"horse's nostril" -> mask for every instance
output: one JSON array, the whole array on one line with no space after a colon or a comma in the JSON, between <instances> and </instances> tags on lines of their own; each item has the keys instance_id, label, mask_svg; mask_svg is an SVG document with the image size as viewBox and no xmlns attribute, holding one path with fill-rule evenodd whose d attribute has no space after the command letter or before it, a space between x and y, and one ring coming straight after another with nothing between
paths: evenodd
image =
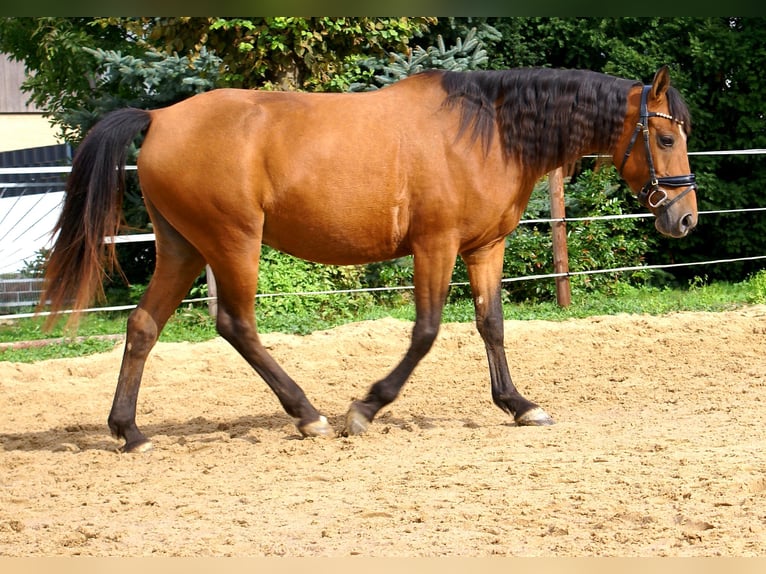
<instances>
[{"instance_id":1,"label":"horse's nostril","mask_svg":"<svg viewBox=\"0 0 766 574\"><path fill-rule=\"evenodd\" d=\"M690 212L682 216L679 222L679 231L685 234L693 228L696 224L694 216Z\"/></svg>"}]
</instances>

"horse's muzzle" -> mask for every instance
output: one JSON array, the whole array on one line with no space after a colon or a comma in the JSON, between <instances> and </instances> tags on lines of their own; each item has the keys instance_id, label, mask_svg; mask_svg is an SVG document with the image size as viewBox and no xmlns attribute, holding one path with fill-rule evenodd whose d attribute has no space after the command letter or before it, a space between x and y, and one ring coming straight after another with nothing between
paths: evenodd
<instances>
[{"instance_id":1,"label":"horse's muzzle","mask_svg":"<svg viewBox=\"0 0 766 574\"><path fill-rule=\"evenodd\" d=\"M697 225L696 200L696 193L697 187L695 174L688 175L674 176L656 178L647 183L638 194L638 199L641 204L654 212L656 217L655 226L658 231L664 235L674 238L680 238L685 236ZM694 194L694 211L690 211L689 200L682 201L690 193ZM665 188L684 188L671 198Z\"/></svg>"},{"instance_id":2,"label":"horse's muzzle","mask_svg":"<svg viewBox=\"0 0 766 574\"><path fill-rule=\"evenodd\" d=\"M655 227L663 235L674 238L681 238L686 236L697 224L697 216L696 212L682 211L678 214L675 212L681 210L675 210L671 208L662 210L657 215L655 221Z\"/></svg>"}]
</instances>

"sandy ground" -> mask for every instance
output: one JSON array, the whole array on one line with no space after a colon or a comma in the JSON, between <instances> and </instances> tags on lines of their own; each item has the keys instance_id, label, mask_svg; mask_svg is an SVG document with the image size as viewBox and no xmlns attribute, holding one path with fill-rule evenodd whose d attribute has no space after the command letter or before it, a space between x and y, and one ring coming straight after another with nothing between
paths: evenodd
<instances>
[{"instance_id":1,"label":"sandy ground","mask_svg":"<svg viewBox=\"0 0 766 574\"><path fill-rule=\"evenodd\" d=\"M106 426L122 349L91 357L29 364L0 363L0 555L5 556L467 556L749 556L766 554L766 357L766 306L723 313L600 317L559 323L538 321L506 322L507 353L517 387L553 415L558 424L545 428L520 428L491 403L484 348L472 324L445 324L435 345L395 403L384 410L364 437L302 440L270 391L222 339L200 344L159 344L149 359L139 400L139 426L154 440L154 451L138 455L119 454ZM349 401L358 398L402 356L412 325L392 319L354 324L304 337L268 333L262 339L339 431Z\"/></svg>"}]
</instances>

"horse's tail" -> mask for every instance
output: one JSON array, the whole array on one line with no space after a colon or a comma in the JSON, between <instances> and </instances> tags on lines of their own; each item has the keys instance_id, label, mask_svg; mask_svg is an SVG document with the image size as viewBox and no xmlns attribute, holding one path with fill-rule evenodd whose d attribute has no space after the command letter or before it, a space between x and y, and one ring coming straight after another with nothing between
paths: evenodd
<instances>
[{"instance_id":1,"label":"horse's tail","mask_svg":"<svg viewBox=\"0 0 766 574\"><path fill-rule=\"evenodd\" d=\"M105 274L119 268L113 242L105 245L104 238L115 236L122 222L122 200L125 186L124 169L130 145L139 133L148 129L152 118L148 111L132 108L126 108L108 114L94 126L77 149L67 183L63 209L54 230L58 235L45 268L44 292L41 298L41 306L48 302L51 314L45 326L50 327L56 316L65 306L74 309L69 324L76 324L79 312L98 297L103 298L104 294L102 282Z\"/></svg>"}]
</instances>

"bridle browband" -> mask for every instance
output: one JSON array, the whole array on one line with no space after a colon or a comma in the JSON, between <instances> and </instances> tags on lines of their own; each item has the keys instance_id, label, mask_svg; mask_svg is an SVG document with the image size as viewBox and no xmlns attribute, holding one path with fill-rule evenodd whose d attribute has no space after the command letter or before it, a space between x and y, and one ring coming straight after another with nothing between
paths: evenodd
<instances>
[{"instance_id":1,"label":"bridle browband","mask_svg":"<svg viewBox=\"0 0 766 574\"><path fill-rule=\"evenodd\" d=\"M694 173L677 176L657 177L656 175L649 142L649 133L648 118L653 117L661 117L675 122L681 126L684 122L662 112L649 112L647 106L647 96L652 86L645 85L642 90L640 106L640 117L624 155L619 171L621 176L628 158L637 139L639 133L643 133L643 137L646 150L649 172L649 180L636 196L642 206L655 209L661 208L665 211L673 204L690 192L697 189L696 180ZM684 190L671 200L662 186L677 188L687 186Z\"/></svg>"}]
</instances>

